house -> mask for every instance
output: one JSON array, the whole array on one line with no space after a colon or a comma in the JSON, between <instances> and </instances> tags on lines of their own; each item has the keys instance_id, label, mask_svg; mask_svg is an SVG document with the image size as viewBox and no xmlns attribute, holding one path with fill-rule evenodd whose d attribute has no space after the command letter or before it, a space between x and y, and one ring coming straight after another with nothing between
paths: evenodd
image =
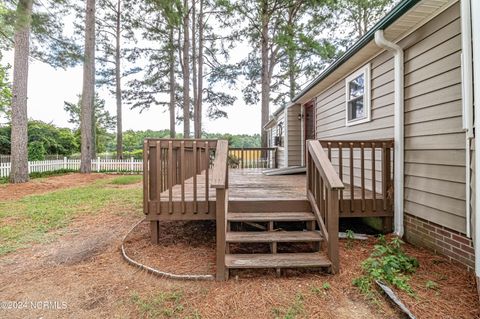
<instances>
[{"instance_id":1,"label":"house","mask_svg":"<svg viewBox=\"0 0 480 319\"><path fill-rule=\"evenodd\" d=\"M151 226L151 238L153 243L159 242L159 223L168 220L216 220L216 279L227 280L230 269L247 268L269 268L273 269L315 267L335 273L342 270L338 250L339 218L381 217L384 231L391 231L415 244L425 246L473 269L480 279L480 245L474 245L474 238L480 238L480 228L474 203L480 201L480 192L475 192L475 180L480 179L480 153L480 139L475 139L474 128L480 126L480 108L473 108L473 100L480 101L480 62L480 33L480 14L480 1L430 0L403 0L368 32L294 98L291 104L276 111L265 127L272 147L252 149L230 149L226 140L191 140L147 139L144 145L144 213ZM307 174L269 176L270 168L304 166ZM264 250L234 251L237 245L261 244ZM307 244L312 251L301 251L296 244L285 252L281 247L288 243ZM279 222L289 222L293 227L277 226ZM253 232L236 224L257 228Z\"/></svg>"},{"instance_id":2,"label":"house","mask_svg":"<svg viewBox=\"0 0 480 319\"><path fill-rule=\"evenodd\" d=\"M466 0L459 1L445 0L403 0L337 60L319 75L293 99L292 104L275 112L270 122L264 127L269 133L272 141L281 140L278 146L282 167L305 164L306 140L336 141L363 140L390 138L394 140L394 194L395 232L410 242L427 247L476 271L477 279L480 275L480 244L474 245L474 238L480 238L479 216L474 203L480 201L480 196L475 190L475 181L480 175L474 168L480 166L479 140L475 138L475 127L480 126L480 107L474 108L472 102L480 100L480 1ZM344 171L340 179L349 181L349 170ZM356 179L360 169L355 163L353 173ZM371 189L375 182L366 187Z\"/></svg>"}]
</instances>

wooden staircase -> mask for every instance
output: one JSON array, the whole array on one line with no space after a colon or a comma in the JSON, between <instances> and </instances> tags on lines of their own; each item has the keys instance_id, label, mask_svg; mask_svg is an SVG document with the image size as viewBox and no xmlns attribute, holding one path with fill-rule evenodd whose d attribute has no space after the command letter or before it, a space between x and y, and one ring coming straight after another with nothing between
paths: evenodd
<instances>
[{"instance_id":1,"label":"wooden staircase","mask_svg":"<svg viewBox=\"0 0 480 319\"><path fill-rule=\"evenodd\" d=\"M240 269L271 268L276 269L278 274L285 268L318 268L331 270L331 262L321 248L324 239L317 227L315 214L305 208L309 206L308 201L295 203L285 201L285 203L277 202L264 203L255 207L246 201L245 207L238 203L234 206L234 212L230 209L226 216L227 228L225 239L225 268L227 277L230 269ZM259 244L264 248L259 254ZM287 207L289 211L282 211L282 207ZM237 252L239 246L241 246L241 252Z\"/></svg>"}]
</instances>

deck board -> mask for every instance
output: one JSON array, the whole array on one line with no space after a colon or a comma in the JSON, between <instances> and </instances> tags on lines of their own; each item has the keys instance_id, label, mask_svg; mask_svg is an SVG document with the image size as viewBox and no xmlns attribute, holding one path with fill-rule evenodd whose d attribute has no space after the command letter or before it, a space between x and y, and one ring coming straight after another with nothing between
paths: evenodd
<instances>
[{"instance_id":1,"label":"deck board","mask_svg":"<svg viewBox=\"0 0 480 319\"><path fill-rule=\"evenodd\" d=\"M326 255L319 253L284 253L280 254L243 254L225 255L225 265L229 268L281 268L304 267L331 267L331 262Z\"/></svg>"},{"instance_id":2,"label":"deck board","mask_svg":"<svg viewBox=\"0 0 480 319\"><path fill-rule=\"evenodd\" d=\"M262 174L262 169L229 169L229 201L244 200L306 200L306 175L304 174L273 176L269 176ZM206 201L205 176L205 172L197 176L197 201ZM193 201L194 196L193 185L193 177L185 181L185 202ZM172 191L172 200L177 202L182 200L181 193L181 185L175 185ZM350 199L349 185L345 183L345 189L343 192L343 199ZM169 191L164 191L160 196L162 202L169 201ZM209 189L208 200L215 201L215 189ZM354 196L357 200L361 198L361 193L360 188L355 187ZM373 198L373 192L365 190L365 199ZM377 194L376 199L382 199L381 194Z\"/></svg>"}]
</instances>

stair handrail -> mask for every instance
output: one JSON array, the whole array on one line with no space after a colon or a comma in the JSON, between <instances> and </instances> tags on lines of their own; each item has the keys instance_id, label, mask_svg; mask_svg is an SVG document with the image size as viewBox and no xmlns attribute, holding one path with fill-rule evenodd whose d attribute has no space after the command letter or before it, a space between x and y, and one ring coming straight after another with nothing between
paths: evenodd
<instances>
[{"instance_id":1,"label":"stair handrail","mask_svg":"<svg viewBox=\"0 0 480 319\"><path fill-rule=\"evenodd\" d=\"M339 191L344 189L344 185L334 168L326 153L318 140L307 140L307 157L306 161L307 171L307 196L317 220L321 232L327 245L327 253L332 265L331 273L337 273L339 269L339 241L338 237L339 213Z\"/></svg>"},{"instance_id":2,"label":"stair handrail","mask_svg":"<svg viewBox=\"0 0 480 319\"><path fill-rule=\"evenodd\" d=\"M228 152L229 150L228 141L224 140L218 140L217 145L214 162L212 170L212 178L211 187L216 189L216 276L217 280L225 280L226 278L225 260L226 246L226 242L227 220L226 215L228 211Z\"/></svg>"}]
</instances>

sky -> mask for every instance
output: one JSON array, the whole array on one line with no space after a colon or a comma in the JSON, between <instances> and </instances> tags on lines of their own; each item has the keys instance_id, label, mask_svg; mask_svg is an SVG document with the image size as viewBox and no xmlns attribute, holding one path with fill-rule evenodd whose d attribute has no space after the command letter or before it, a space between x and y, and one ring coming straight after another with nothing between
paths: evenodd
<instances>
[{"instance_id":1,"label":"sky","mask_svg":"<svg viewBox=\"0 0 480 319\"><path fill-rule=\"evenodd\" d=\"M63 110L64 102L76 102L82 89L82 66L66 69L54 69L48 65L31 59L29 71L28 96L28 114L29 118L55 124L62 127L73 127L68 122L68 114ZM252 106L246 106L240 96L234 105L227 109L228 119L208 120L204 115L204 130L211 133L255 134L260 132L260 105ZM130 110L128 106L124 105L123 110L123 130L144 130L149 129L156 130L169 129L169 114L160 107L152 108L141 113L136 110ZM106 108L112 114L116 114L116 106L114 97L103 90L99 90L100 95L106 102ZM13 65L13 52L8 52L4 58L4 62ZM183 125L177 125L177 132L183 132ZM193 131L193 122L191 126Z\"/></svg>"}]
</instances>

